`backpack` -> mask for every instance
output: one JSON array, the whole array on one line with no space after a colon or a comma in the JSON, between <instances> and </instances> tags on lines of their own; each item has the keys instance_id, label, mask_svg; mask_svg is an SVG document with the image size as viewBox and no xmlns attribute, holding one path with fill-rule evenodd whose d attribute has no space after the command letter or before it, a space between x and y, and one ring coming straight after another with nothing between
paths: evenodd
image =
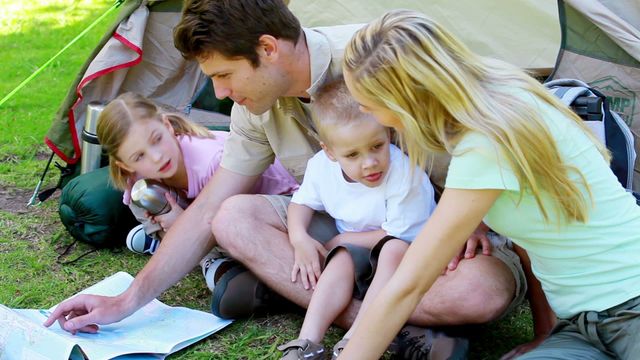
<instances>
[{"instance_id":1,"label":"backpack","mask_svg":"<svg viewBox=\"0 0 640 360\"><path fill-rule=\"evenodd\" d=\"M76 177L71 180L63 187L59 202L59 215L62 223L75 240L59 257L59 262L63 256L67 254L73 244L78 241L92 245L94 249L80 256L74 260L63 263L71 263L90 253L102 248L115 249L124 245L127 233L138 223L128 207L122 203L123 192L114 188L110 182L108 167L103 167Z\"/></svg>"},{"instance_id":2,"label":"backpack","mask_svg":"<svg viewBox=\"0 0 640 360\"><path fill-rule=\"evenodd\" d=\"M603 142L611 153L612 157L610 167L619 181L628 191L632 191L635 159L634 139L630 129L618 113L611 111L606 96L580 80L570 79L559 79L545 83L545 86L565 104L571 107L585 122L588 127L592 129L598 139ZM638 194L634 194L638 200Z\"/></svg>"}]
</instances>

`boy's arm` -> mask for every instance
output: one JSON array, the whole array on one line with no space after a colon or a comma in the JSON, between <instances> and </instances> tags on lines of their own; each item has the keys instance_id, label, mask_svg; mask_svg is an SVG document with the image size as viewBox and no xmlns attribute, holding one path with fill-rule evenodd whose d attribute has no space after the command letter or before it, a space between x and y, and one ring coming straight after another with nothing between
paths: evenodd
<instances>
[{"instance_id":1,"label":"boy's arm","mask_svg":"<svg viewBox=\"0 0 640 360\"><path fill-rule=\"evenodd\" d=\"M331 249L336 246L341 244L348 243L360 246L371 249L377 244L379 240L380 240L387 235L385 230L380 229L380 230L369 231L363 232L347 232L337 235L324 246L328 249Z\"/></svg>"},{"instance_id":2,"label":"boy's arm","mask_svg":"<svg viewBox=\"0 0 640 360\"><path fill-rule=\"evenodd\" d=\"M502 359L511 359L522 355L536 348L541 342L545 340L548 335L555 324L556 318L555 314L552 310L548 302L538 279L533 274L531 267L531 263L527 253L524 249L514 244L513 248L520 258L524 270L527 283L527 296L530 303L534 326L534 339L530 342L518 346L502 357Z\"/></svg>"},{"instance_id":3,"label":"boy's arm","mask_svg":"<svg viewBox=\"0 0 640 360\"><path fill-rule=\"evenodd\" d=\"M294 264L291 274L291 281L295 283L299 272L304 289L314 288L322 271L320 261L326 252L322 244L308 234L307 229L315 210L307 206L291 202L288 208L287 222L290 242L294 250Z\"/></svg>"}]
</instances>

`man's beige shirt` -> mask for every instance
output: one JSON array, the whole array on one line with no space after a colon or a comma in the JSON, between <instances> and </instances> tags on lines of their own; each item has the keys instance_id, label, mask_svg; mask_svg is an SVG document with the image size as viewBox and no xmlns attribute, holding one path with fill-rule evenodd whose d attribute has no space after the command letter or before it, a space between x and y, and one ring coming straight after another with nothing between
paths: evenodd
<instances>
[{"instance_id":1,"label":"man's beige shirt","mask_svg":"<svg viewBox=\"0 0 640 360\"><path fill-rule=\"evenodd\" d=\"M313 124L312 114L309 104L305 104L295 97L280 97L268 112L258 115L251 114L244 106L234 104L231 113L230 134L225 145L221 166L229 171L248 176L260 175L277 157L298 182L302 181L307 162L320 148L318 136ZM363 24L357 24L307 29L303 29L309 51L311 71L311 87L307 90L312 102L319 88L342 76L342 63L344 48L354 34ZM436 179L432 178L435 184L444 184L444 177ZM446 170L446 165L442 170Z\"/></svg>"}]
</instances>

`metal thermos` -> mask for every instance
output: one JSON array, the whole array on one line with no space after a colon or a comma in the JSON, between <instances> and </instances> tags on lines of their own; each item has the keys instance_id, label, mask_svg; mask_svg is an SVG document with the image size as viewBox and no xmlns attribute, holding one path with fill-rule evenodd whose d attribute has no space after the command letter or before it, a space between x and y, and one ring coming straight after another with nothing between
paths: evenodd
<instances>
[{"instance_id":1,"label":"metal thermos","mask_svg":"<svg viewBox=\"0 0 640 360\"><path fill-rule=\"evenodd\" d=\"M100 168L102 149L96 134L98 119L99 116L104 107L103 103L92 102L87 105L86 118L81 137L83 142L82 146L81 161L81 174Z\"/></svg>"},{"instance_id":2,"label":"metal thermos","mask_svg":"<svg viewBox=\"0 0 640 360\"><path fill-rule=\"evenodd\" d=\"M154 180L144 179L140 179L134 183L131 192L131 200L136 205L147 210L152 216L165 214L171 210L171 206L165 196L167 192L175 198L176 198L179 204L184 201L174 189Z\"/></svg>"}]
</instances>

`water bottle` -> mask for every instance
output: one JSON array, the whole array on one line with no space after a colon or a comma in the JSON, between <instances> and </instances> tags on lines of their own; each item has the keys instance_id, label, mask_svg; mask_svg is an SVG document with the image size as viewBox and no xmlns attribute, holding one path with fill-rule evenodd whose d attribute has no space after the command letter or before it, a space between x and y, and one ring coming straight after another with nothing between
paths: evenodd
<instances>
[{"instance_id":1,"label":"water bottle","mask_svg":"<svg viewBox=\"0 0 640 360\"><path fill-rule=\"evenodd\" d=\"M139 179L134 184L131 191L131 201L136 205L147 210L149 214L153 216L165 214L171 210L171 206L169 202L165 197L165 193L168 193L175 198L180 206L185 208L187 204L186 200L174 189L167 186L158 181L147 179Z\"/></svg>"},{"instance_id":2,"label":"water bottle","mask_svg":"<svg viewBox=\"0 0 640 360\"><path fill-rule=\"evenodd\" d=\"M98 141L96 133L98 118L104 107L103 103L95 102L90 102L87 107L85 124L81 134L81 138L83 142L81 156L81 174L100 168L101 162L102 148Z\"/></svg>"}]
</instances>

